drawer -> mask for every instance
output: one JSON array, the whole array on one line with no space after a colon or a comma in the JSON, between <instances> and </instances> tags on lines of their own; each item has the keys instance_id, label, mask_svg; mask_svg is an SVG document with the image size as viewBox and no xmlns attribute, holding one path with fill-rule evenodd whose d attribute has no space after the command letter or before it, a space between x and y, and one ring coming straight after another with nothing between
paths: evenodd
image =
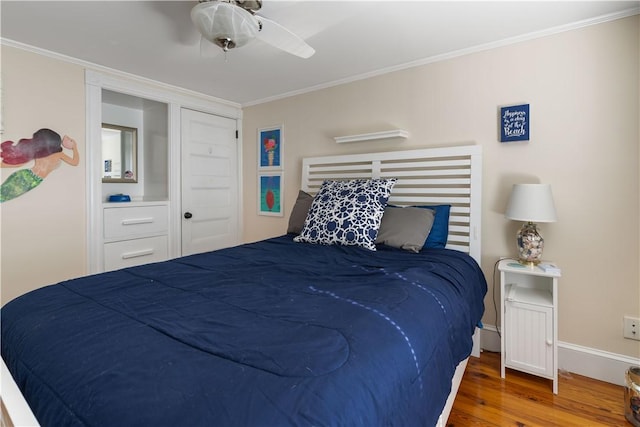
<instances>
[{"instance_id":1,"label":"drawer","mask_svg":"<svg viewBox=\"0 0 640 427\"><path fill-rule=\"evenodd\" d=\"M147 235L168 233L168 205L156 205L154 206L141 206L121 208L108 208L104 209L104 238L111 240L121 238L129 238Z\"/></svg>"},{"instance_id":2,"label":"drawer","mask_svg":"<svg viewBox=\"0 0 640 427\"><path fill-rule=\"evenodd\" d=\"M108 243L104 244L104 257L105 271L113 270L147 263L163 261L168 258L168 236L161 236L137 239Z\"/></svg>"}]
</instances>

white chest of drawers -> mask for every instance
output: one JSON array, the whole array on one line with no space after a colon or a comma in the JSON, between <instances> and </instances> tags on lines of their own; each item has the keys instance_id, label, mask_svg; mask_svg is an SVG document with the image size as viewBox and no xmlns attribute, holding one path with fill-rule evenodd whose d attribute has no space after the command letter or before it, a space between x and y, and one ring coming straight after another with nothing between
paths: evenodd
<instances>
[{"instance_id":1,"label":"white chest of drawers","mask_svg":"<svg viewBox=\"0 0 640 427\"><path fill-rule=\"evenodd\" d=\"M103 229L104 247L104 270L108 271L137 265L166 260L168 256L168 206L167 202L149 203L140 202L133 204L109 204L104 206Z\"/></svg>"}]
</instances>

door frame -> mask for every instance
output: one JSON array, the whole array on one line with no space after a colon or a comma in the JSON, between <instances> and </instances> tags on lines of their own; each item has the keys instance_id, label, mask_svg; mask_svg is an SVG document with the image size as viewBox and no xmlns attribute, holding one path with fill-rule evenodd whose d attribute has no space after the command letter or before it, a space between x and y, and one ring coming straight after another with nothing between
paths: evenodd
<instances>
[{"instance_id":1,"label":"door frame","mask_svg":"<svg viewBox=\"0 0 640 427\"><path fill-rule=\"evenodd\" d=\"M169 187L169 258L181 256L181 209L180 194L181 166L180 111L183 107L236 120L238 132L238 180L239 186L238 211L241 219L243 210L242 203L242 110L239 104L162 83L115 71L108 73L85 69L86 127L85 131L86 197L86 274L92 274L104 272L103 205L104 199L101 176L102 166L101 149L102 99L102 89L104 89L168 104L168 133L169 155L168 175ZM239 221L239 236L243 233L242 221Z\"/></svg>"}]
</instances>

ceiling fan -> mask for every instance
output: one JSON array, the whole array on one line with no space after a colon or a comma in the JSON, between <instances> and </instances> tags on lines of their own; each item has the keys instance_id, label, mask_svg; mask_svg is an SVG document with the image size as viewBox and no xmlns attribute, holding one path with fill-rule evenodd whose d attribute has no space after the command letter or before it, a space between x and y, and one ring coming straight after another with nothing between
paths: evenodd
<instances>
[{"instance_id":1,"label":"ceiling fan","mask_svg":"<svg viewBox=\"0 0 640 427\"><path fill-rule=\"evenodd\" d=\"M257 38L277 48L296 56L303 58L310 58L316 51L300 37L276 22L256 14L262 7L262 0L201 0L191 11L191 18L203 38L219 47L225 52L231 49L240 47Z\"/></svg>"}]
</instances>

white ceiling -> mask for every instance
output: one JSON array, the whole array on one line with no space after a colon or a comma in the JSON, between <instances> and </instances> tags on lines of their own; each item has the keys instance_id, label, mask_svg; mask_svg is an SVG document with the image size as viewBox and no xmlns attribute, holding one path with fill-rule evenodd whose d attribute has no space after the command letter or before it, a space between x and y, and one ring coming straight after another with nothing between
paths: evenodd
<instances>
[{"instance_id":1,"label":"white ceiling","mask_svg":"<svg viewBox=\"0 0 640 427\"><path fill-rule=\"evenodd\" d=\"M448 57L638 13L640 9L640 1L388 1L298 1L264 0L260 14L283 25L306 40L317 52L310 59L301 59L273 48L258 39L225 55L200 52L200 37L190 20L190 10L197 1L1 1L1 37L6 45L26 45L210 95L242 105L249 105L264 101Z\"/></svg>"}]
</instances>

